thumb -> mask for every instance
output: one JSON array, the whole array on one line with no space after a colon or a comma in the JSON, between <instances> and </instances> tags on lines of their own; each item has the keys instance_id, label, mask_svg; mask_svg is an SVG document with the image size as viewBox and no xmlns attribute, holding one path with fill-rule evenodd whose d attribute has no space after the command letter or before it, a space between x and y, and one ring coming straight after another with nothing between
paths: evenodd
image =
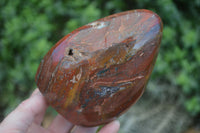
<instances>
[{"instance_id":1,"label":"thumb","mask_svg":"<svg viewBox=\"0 0 200 133\"><path fill-rule=\"evenodd\" d=\"M31 97L24 101L13 111L4 119L0 126L5 131L11 131L16 132L25 133L32 123L36 117L37 116L42 112L44 112L45 109L46 111L47 106L43 96L41 94L38 89L36 89L31 96Z\"/></svg>"}]
</instances>

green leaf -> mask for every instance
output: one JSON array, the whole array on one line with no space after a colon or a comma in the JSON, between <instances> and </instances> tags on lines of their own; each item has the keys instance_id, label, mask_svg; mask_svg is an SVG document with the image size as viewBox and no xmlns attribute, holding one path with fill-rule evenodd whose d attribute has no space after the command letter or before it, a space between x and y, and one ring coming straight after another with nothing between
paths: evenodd
<instances>
[{"instance_id":1,"label":"green leaf","mask_svg":"<svg viewBox=\"0 0 200 133\"><path fill-rule=\"evenodd\" d=\"M194 96L186 102L185 105L188 111L191 112L192 115L196 115L200 110L200 101L199 97L196 97Z\"/></svg>"}]
</instances>

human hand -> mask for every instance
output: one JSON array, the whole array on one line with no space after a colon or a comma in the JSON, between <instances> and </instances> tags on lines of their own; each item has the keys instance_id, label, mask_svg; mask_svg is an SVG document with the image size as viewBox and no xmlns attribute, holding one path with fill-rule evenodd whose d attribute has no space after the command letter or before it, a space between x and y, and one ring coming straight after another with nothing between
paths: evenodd
<instances>
[{"instance_id":1,"label":"human hand","mask_svg":"<svg viewBox=\"0 0 200 133\"><path fill-rule=\"evenodd\" d=\"M95 133L98 127L94 127L88 128L89 127L76 126L71 123L65 119L60 115L57 116L53 121L48 128L44 129L41 125L45 112L47 108L47 105L43 97L37 88L33 93L28 99L24 101L13 111L4 119L0 125L0 133ZM99 132L100 133L117 133L119 129L120 125L118 121L112 121L114 122L109 123L102 128ZM71 131L72 127L74 129Z\"/></svg>"}]
</instances>

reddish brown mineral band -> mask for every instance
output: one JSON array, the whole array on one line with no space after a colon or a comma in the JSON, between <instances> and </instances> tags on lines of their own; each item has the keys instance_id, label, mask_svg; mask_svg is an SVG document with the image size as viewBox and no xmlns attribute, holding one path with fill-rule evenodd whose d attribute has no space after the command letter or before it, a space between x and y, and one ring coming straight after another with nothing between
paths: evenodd
<instances>
[{"instance_id":1,"label":"reddish brown mineral band","mask_svg":"<svg viewBox=\"0 0 200 133\"><path fill-rule=\"evenodd\" d=\"M162 22L158 15L148 10L133 10L131 11L123 12L106 17L79 28L66 36L62 39L49 51L41 62L36 75L36 81L37 85L49 104L57 110L62 115L71 122L77 125L90 126L94 126L107 123L119 116L133 104L135 103L142 94L148 81L150 75L159 49L162 33Z\"/></svg>"}]
</instances>

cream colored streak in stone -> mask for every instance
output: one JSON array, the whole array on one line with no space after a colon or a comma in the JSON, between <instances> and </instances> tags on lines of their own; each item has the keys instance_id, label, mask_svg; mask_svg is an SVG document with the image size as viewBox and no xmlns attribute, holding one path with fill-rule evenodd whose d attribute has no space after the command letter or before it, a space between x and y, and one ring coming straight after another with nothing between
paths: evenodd
<instances>
[{"instance_id":1,"label":"cream colored streak in stone","mask_svg":"<svg viewBox=\"0 0 200 133\"><path fill-rule=\"evenodd\" d=\"M75 76L73 76L73 77L70 81L70 82L75 83L77 83L80 79L82 75L82 68L80 68L80 72Z\"/></svg>"},{"instance_id":2,"label":"cream colored streak in stone","mask_svg":"<svg viewBox=\"0 0 200 133\"><path fill-rule=\"evenodd\" d=\"M82 68L80 68L80 72L76 75L77 80L79 81L82 75Z\"/></svg>"},{"instance_id":3,"label":"cream colored streak in stone","mask_svg":"<svg viewBox=\"0 0 200 133\"><path fill-rule=\"evenodd\" d=\"M117 84L129 82L134 82L132 81L137 80L145 77L143 75L139 75L139 76L129 79L119 80L121 81L116 81L115 84ZM91 87L97 87L95 86L106 85L108 86L114 83L112 82L98 82L94 83Z\"/></svg>"},{"instance_id":4,"label":"cream colored streak in stone","mask_svg":"<svg viewBox=\"0 0 200 133\"><path fill-rule=\"evenodd\" d=\"M98 112L99 115L101 115L102 109L102 107L98 105L94 107L94 111L97 112Z\"/></svg>"},{"instance_id":5,"label":"cream colored streak in stone","mask_svg":"<svg viewBox=\"0 0 200 133\"><path fill-rule=\"evenodd\" d=\"M101 29L107 26L105 23L106 22L102 22L96 21L98 22L94 22L87 25L89 25L93 27L95 29Z\"/></svg>"},{"instance_id":6,"label":"cream colored streak in stone","mask_svg":"<svg viewBox=\"0 0 200 133\"><path fill-rule=\"evenodd\" d=\"M70 80L70 82L75 83L77 83L75 76L72 77L74 78Z\"/></svg>"}]
</instances>

